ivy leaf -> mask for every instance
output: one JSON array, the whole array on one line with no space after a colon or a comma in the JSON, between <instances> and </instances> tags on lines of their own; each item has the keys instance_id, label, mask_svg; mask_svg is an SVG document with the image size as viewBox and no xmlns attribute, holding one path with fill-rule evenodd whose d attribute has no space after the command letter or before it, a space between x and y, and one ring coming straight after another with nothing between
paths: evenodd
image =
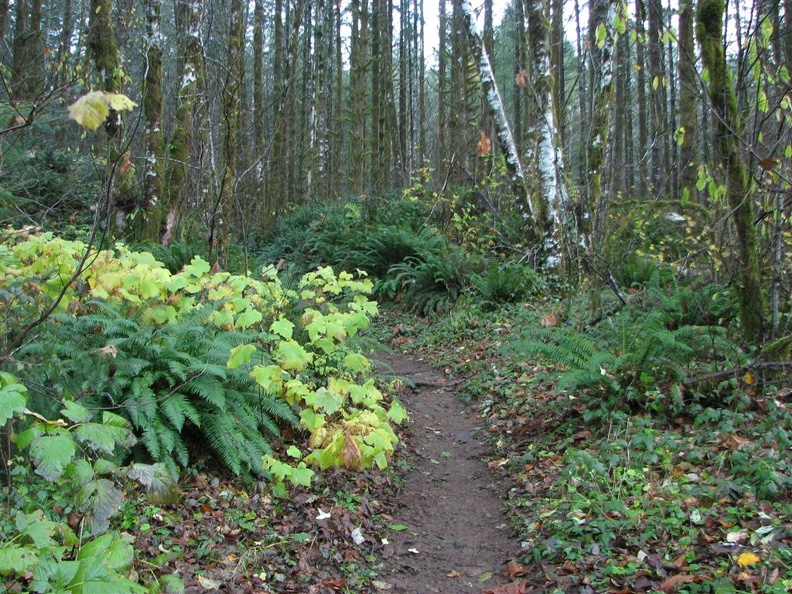
<instances>
[{"instance_id":1,"label":"ivy leaf","mask_svg":"<svg viewBox=\"0 0 792 594\"><path fill-rule=\"evenodd\" d=\"M258 323L263 319L263 315L258 311L254 310L250 310L242 313L238 316L235 323L235 327L241 329L246 329L254 324Z\"/></svg>"},{"instance_id":2,"label":"ivy leaf","mask_svg":"<svg viewBox=\"0 0 792 594\"><path fill-rule=\"evenodd\" d=\"M230 369L235 369L250 362L252 356L257 350L254 344L242 344L231 349L231 354L227 363L227 367Z\"/></svg>"}]
</instances>

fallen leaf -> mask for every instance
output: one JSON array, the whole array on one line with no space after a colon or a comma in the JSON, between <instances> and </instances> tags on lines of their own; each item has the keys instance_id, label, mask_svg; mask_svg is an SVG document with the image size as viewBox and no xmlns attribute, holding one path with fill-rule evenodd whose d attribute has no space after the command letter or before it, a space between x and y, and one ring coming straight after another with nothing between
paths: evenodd
<instances>
[{"instance_id":1,"label":"fallen leaf","mask_svg":"<svg viewBox=\"0 0 792 594\"><path fill-rule=\"evenodd\" d=\"M527 582L523 581L515 582L508 584L485 589L482 594L526 594L527 590Z\"/></svg>"},{"instance_id":2,"label":"fallen leaf","mask_svg":"<svg viewBox=\"0 0 792 594\"><path fill-rule=\"evenodd\" d=\"M331 515L329 512L325 512L321 509L319 507L318 512L319 512L317 516L316 515L316 520L323 520L327 519L331 517Z\"/></svg>"},{"instance_id":3,"label":"fallen leaf","mask_svg":"<svg viewBox=\"0 0 792 594\"><path fill-rule=\"evenodd\" d=\"M507 577L512 578L517 577L521 577L527 575L527 571L524 567L512 560L508 562L506 568L503 573Z\"/></svg>"},{"instance_id":4,"label":"fallen leaf","mask_svg":"<svg viewBox=\"0 0 792 594\"><path fill-rule=\"evenodd\" d=\"M207 590L217 590L223 584L218 580L213 580L206 577L202 575L198 575L197 580L201 586L203 588Z\"/></svg>"},{"instance_id":5,"label":"fallen leaf","mask_svg":"<svg viewBox=\"0 0 792 594\"><path fill-rule=\"evenodd\" d=\"M351 536L356 545L360 545L365 542L365 538L360 527L358 527L351 532Z\"/></svg>"},{"instance_id":6,"label":"fallen leaf","mask_svg":"<svg viewBox=\"0 0 792 594\"><path fill-rule=\"evenodd\" d=\"M527 76L528 72L526 68L522 68L516 73L515 78L515 82L518 87L525 88L527 85Z\"/></svg>"},{"instance_id":7,"label":"fallen leaf","mask_svg":"<svg viewBox=\"0 0 792 594\"><path fill-rule=\"evenodd\" d=\"M673 592L680 585L697 581L697 577L689 574L677 574L666 579L660 586L660 591L667 593Z\"/></svg>"},{"instance_id":8,"label":"fallen leaf","mask_svg":"<svg viewBox=\"0 0 792 594\"><path fill-rule=\"evenodd\" d=\"M372 585L375 589L383 591L392 589L393 585L389 583L376 580L374 580L373 582L372 580Z\"/></svg>"},{"instance_id":9,"label":"fallen leaf","mask_svg":"<svg viewBox=\"0 0 792 594\"><path fill-rule=\"evenodd\" d=\"M448 578L456 578L460 575L458 571L454 570L452 570L446 574Z\"/></svg>"},{"instance_id":10,"label":"fallen leaf","mask_svg":"<svg viewBox=\"0 0 792 594\"><path fill-rule=\"evenodd\" d=\"M407 551L413 554L420 554L418 550L414 548L411 548Z\"/></svg>"},{"instance_id":11,"label":"fallen leaf","mask_svg":"<svg viewBox=\"0 0 792 594\"><path fill-rule=\"evenodd\" d=\"M558 321L556 316L552 313L543 316L540 322L542 327L546 328L556 326L558 325Z\"/></svg>"},{"instance_id":12,"label":"fallen leaf","mask_svg":"<svg viewBox=\"0 0 792 594\"><path fill-rule=\"evenodd\" d=\"M738 555L737 562L740 567L746 567L760 562L762 559L755 554L751 552L745 552Z\"/></svg>"}]
</instances>

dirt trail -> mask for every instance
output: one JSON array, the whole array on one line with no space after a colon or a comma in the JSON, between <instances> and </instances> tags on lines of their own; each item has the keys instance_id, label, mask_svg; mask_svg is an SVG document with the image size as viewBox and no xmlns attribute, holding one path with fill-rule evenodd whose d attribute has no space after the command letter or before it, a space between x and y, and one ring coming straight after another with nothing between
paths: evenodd
<instances>
[{"instance_id":1,"label":"dirt trail","mask_svg":"<svg viewBox=\"0 0 792 594\"><path fill-rule=\"evenodd\" d=\"M396 498L397 505L391 511L392 523L407 526L402 532L389 531L390 546L386 547L386 567L381 579L394 586L391 591L414 594L437 592L448 594L482 591L510 581L503 573L507 562L517 555L519 548L503 511L503 485L499 485L497 476L483 461L488 452L486 431L480 427L473 409L462 404L444 377L420 361L396 354L377 357L392 367L392 373L405 378L415 386L401 397L410 414L410 425L406 445L410 469Z\"/></svg>"}]
</instances>

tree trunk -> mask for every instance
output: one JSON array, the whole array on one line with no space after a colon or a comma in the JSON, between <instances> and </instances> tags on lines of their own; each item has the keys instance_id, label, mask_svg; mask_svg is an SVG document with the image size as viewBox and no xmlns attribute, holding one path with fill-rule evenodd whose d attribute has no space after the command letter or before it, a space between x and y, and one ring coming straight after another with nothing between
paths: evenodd
<instances>
[{"instance_id":1,"label":"tree trunk","mask_svg":"<svg viewBox=\"0 0 792 594\"><path fill-rule=\"evenodd\" d=\"M724 42L723 35L724 0L699 0L697 15L697 35L701 50L702 62L709 75L709 96L714 114L715 142L715 153L722 172L725 176L727 201L733 214L738 240L738 280L734 285L740 307L740 322L744 339L750 344L757 345L763 340L764 297L762 293L750 175L739 154L740 139L743 123L737 108L737 98L726 63L723 46Z\"/></svg>"},{"instance_id":2,"label":"tree trunk","mask_svg":"<svg viewBox=\"0 0 792 594\"><path fill-rule=\"evenodd\" d=\"M610 113L613 94L612 51L613 47L613 39L607 27L613 20L614 6L607 0L592 0L590 7L589 34L588 38L592 68L591 73L592 113L587 144L588 148L588 159L585 184L586 196L585 202L590 214L592 226L591 236L588 241L584 230L584 238L588 248L596 252L600 252L607 234L607 217L608 201L603 189L602 178L606 160L606 152L610 123Z\"/></svg>"},{"instance_id":3,"label":"tree trunk","mask_svg":"<svg viewBox=\"0 0 792 594\"><path fill-rule=\"evenodd\" d=\"M553 88L550 66L549 37L549 21L547 17L547 7L543 0L528 0L526 12L531 56L531 87L533 98L528 127L528 146L526 160L535 170L537 183L532 193L537 196L539 204L537 217L542 230L544 256L548 265L554 266L561 262L561 243L565 226L563 212L568 197L562 174L563 163L558 143L558 134L554 120Z\"/></svg>"},{"instance_id":4,"label":"tree trunk","mask_svg":"<svg viewBox=\"0 0 792 594\"><path fill-rule=\"evenodd\" d=\"M682 196L697 200L698 193L696 188L698 161L698 123L697 75L693 27L693 0L681 0L679 7L679 52L678 65L679 87L679 120L684 133L679 159L680 165L680 187Z\"/></svg>"},{"instance_id":5,"label":"tree trunk","mask_svg":"<svg viewBox=\"0 0 792 594\"><path fill-rule=\"evenodd\" d=\"M638 140L635 153L638 160L638 170L637 175L638 179L637 190L639 196L646 196L648 192L649 168L650 158L648 144L648 119L647 115L648 105L646 95L646 65L645 52L646 36L644 27L646 18L643 0L635 0L636 27L636 95L638 122Z\"/></svg>"},{"instance_id":6,"label":"tree trunk","mask_svg":"<svg viewBox=\"0 0 792 594\"><path fill-rule=\"evenodd\" d=\"M465 0L461 4L463 23L468 37L470 48L475 58L479 69L480 79L486 93L487 103L497 129L499 144L505 156L517 207L521 210L530 242L537 241L541 236L528 191L522 164L511 132L506 114L494 76L490 61L477 30L475 16L469 0Z\"/></svg>"},{"instance_id":7,"label":"tree trunk","mask_svg":"<svg viewBox=\"0 0 792 594\"><path fill-rule=\"evenodd\" d=\"M349 168L350 188L353 193L359 196L365 193L366 129L367 82L370 63L368 56L368 0L352 0L351 9L351 25L352 31L350 55L349 140Z\"/></svg>"},{"instance_id":8,"label":"tree trunk","mask_svg":"<svg viewBox=\"0 0 792 594\"><path fill-rule=\"evenodd\" d=\"M239 91L242 75L244 71L244 14L242 0L230 0L228 47L226 62L226 76L223 92L222 105L224 126L223 141L223 169L220 186L215 207L211 214L209 242L209 257L222 269L226 269L228 264L228 251L230 244L230 219L235 192L238 129Z\"/></svg>"}]
</instances>

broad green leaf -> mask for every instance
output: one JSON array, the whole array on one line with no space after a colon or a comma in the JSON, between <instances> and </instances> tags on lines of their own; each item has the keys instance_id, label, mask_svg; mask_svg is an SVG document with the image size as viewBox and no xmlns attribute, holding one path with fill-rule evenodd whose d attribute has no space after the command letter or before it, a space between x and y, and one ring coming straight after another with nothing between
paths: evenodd
<instances>
[{"instance_id":1,"label":"broad green leaf","mask_svg":"<svg viewBox=\"0 0 792 594\"><path fill-rule=\"evenodd\" d=\"M73 458L76 450L73 438L65 430L52 435L43 435L35 439L30 446L30 451L36 466L35 473L50 481L55 481L63 472L65 467Z\"/></svg>"},{"instance_id":2,"label":"broad green leaf","mask_svg":"<svg viewBox=\"0 0 792 594\"><path fill-rule=\"evenodd\" d=\"M370 361L364 356L357 353L348 353L344 359L344 367L349 370L356 373L362 373L367 372L370 368Z\"/></svg>"},{"instance_id":3,"label":"broad green leaf","mask_svg":"<svg viewBox=\"0 0 792 594\"><path fill-rule=\"evenodd\" d=\"M230 369L235 369L250 362L252 356L257 350L255 345L249 344L242 344L231 349L231 353L226 366Z\"/></svg>"},{"instance_id":4,"label":"broad green leaf","mask_svg":"<svg viewBox=\"0 0 792 594\"><path fill-rule=\"evenodd\" d=\"M293 335L294 324L289 320L284 318L280 318L272 323L270 327L270 331L282 337L287 340L291 339Z\"/></svg>"},{"instance_id":5,"label":"broad green leaf","mask_svg":"<svg viewBox=\"0 0 792 594\"><path fill-rule=\"evenodd\" d=\"M305 400L307 404L315 408L322 409L326 414L331 415L341 409L344 399L343 395L331 391L324 387L320 387L313 394L306 396Z\"/></svg>"},{"instance_id":6,"label":"broad green leaf","mask_svg":"<svg viewBox=\"0 0 792 594\"><path fill-rule=\"evenodd\" d=\"M387 414L390 419L397 424L400 424L409 418L408 413L398 401L394 401L391 406Z\"/></svg>"},{"instance_id":7,"label":"broad green leaf","mask_svg":"<svg viewBox=\"0 0 792 594\"><path fill-rule=\"evenodd\" d=\"M17 513L16 520L16 526L19 531L31 539L36 547L41 549L54 546L53 536L59 531L59 525L45 518L42 510L36 510L28 514Z\"/></svg>"},{"instance_id":8,"label":"broad green leaf","mask_svg":"<svg viewBox=\"0 0 792 594\"><path fill-rule=\"evenodd\" d=\"M600 48L604 47L607 37L607 29L604 23L599 23L596 30L595 35L596 41L596 45Z\"/></svg>"},{"instance_id":9,"label":"broad green leaf","mask_svg":"<svg viewBox=\"0 0 792 594\"><path fill-rule=\"evenodd\" d=\"M14 376L5 372L0 372L0 383L3 387L0 387L0 425L3 425L14 416L23 412L27 403L27 388L18 382Z\"/></svg>"},{"instance_id":10,"label":"broad green leaf","mask_svg":"<svg viewBox=\"0 0 792 594\"><path fill-rule=\"evenodd\" d=\"M83 406L70 400L64 401L64 407L60 412L68 419L74 423L83 423L88 422L91 418L91 413Z\"/></svg>"},{"instance_id":11,"label":"broad green leaf","mask_svg":"<svg viewBox=\"0 0 792 594\"><path fill-rule=\"evenodd\" d=\"M312 478L315 473L302 462L295 468L293 468L289 476L289 480L293 485L298 486L310 487Z\"/></svg>"},{"instance_id":12,"label":"broad green leaf","mask_svg":"<svg viewBox=\"0 0 792 594\"><path fill-rule=\"evenodd\" d=\"M283 369L301 372L305 367L309 363L313 360L313 355L309 353L299 344L293 340L283 340L278 345L278 351Z\"/></svg>"},{"instance_id":13,"label":"broad green leaf","mask_svg":"<svg viewBox=\"0 0 792 594\"><path fill-rule=\"evenodd\" d=\"M92 533L97 534L104 533L109 525L108 519L120 509L124 499L123 494L109 479L99 479L84 485L77 496L81 507L89 512L89 526Z\"/></svg>"},{"instance_id":14,"label":"broad green leaf","mask_svg":"<svg viewBox=\"0 0 792 594\"><path fill-rule=\"evenodd\" d=\"M77 556L77 560L94 559L100 559L103 565L117 571L121 571L130 567L134 558L134 551L131 543L135 540L130 534L123 534L116 532L109 532L89 542L83 546Z\"/></svg>"},{"instance_id":15,"label":"broad green leaf","mask_svg":"<svg viewBox=\"0 0 792 594\"><path fill-rule=\"evenodd\" d=\"M255 310L249 310L251 311L246 311L238 315L235 324L235 328L246 329L255 324L259 322L263 319L263 315L259 311Z\"/></svg>"},{"instance_id":16,"label":"broad green leaf","mask_svg":"<svg viewBox=\"0 0 792 594\"><path fill-rule=\"evenodd\" d=\"M21 546L14 543L5 543L0 549L0 575L18 574L22 574L34 566L39 562L39 549L29 546Z\"/></svg>"},{"instance_id":17,"label":"broad green leaf","mask_svg":"<svg viewBox=\"0 0 792 594\"><path fill-rule=\"evenodd\" d=\"M326 418L325 415L318 413L311 409L304 409L300 414L300 423L303 428L312 433L317 429L325 425Z\"/></svg>"},{"instance_id":18,"label":"broad green leaf","mask_svg":"<svg viewBox=\"0 0 792 594\"><path fill-rule=\"evenodd\" d=\"M113 454L117 446L130 447L134 444L136 440L133 434L128 429L100 423L85 423L76 426L74 429L74 436L79 442L86 443L95 450L109 455Z\"/></svg>"},{"instance_id":19,"label":"broad green leaf","mask_svg":"<svg viewBox=\"0 0 792 594\"><path fill-rule=\"evenodd\" d=\"M286 452L289 456L298 460L302 458L302 452L294 445L290 445Z\"/></svg>"},{"instance_id":20,"label":"broad green leaf","mask_svg":"<svg viewBox=\"0 0 792 594\"><path fill-rule=\"evenodd\" d=\"M281 393L283 386L285 373L281 367L277 365L267 365L269 366L256 365L251 372L250 375L263 390L267 393L277 395Z\"/></svg>"}]
</instances>

